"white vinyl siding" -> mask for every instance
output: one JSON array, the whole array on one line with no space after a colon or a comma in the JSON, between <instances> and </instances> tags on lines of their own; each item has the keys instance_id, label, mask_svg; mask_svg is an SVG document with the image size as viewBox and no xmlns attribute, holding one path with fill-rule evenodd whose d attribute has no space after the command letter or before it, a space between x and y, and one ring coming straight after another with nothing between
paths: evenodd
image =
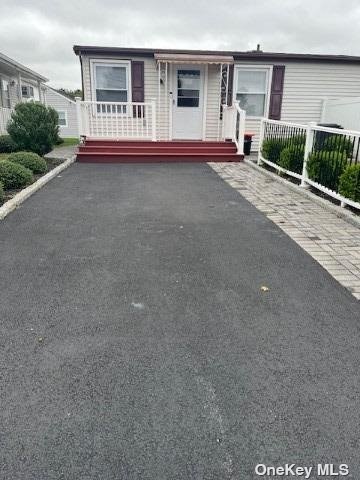
<instances>
[{"instance_id":1,"label":"white vinyl siding","mask_svg":"<svg viewBox=\"0 0 360 480\"><path fill-rule=\"evenodd\" d=\"M360 65L352 64L343 64L316 62L275 62L279 65L285 65L285 73L282 105L281 120L298 123L320 122L321 118L322 104L322 100L327 97L331 98L360 96ZM246 123L246 131L256 134L253 140L252 150L257 150L260 130L260 120L247 118ZM260 66L260 62L251 62L251 64Z\"/></svg>"},{"instance_id":2,"label":"white vinyl siding","mask_svg":"<svg viewBox=\"0 0 360 480\"><path fill-rule=\"evenodd\" d=\"M326 97L333 98L349 96L360 96L360 65L313 62L276 62L276 64L285 65L285 73L281 120L302 123L307 123L311 121L319 122L321 117L322 99ZM206 114L206 139L217 140L218 130L219 100L219 65L210 65L208 67L207 97L205 110ZM158 99L158 74L155 59L147 57L134 57L134 59L144 61L144 76L145 102ZM158 131L161 138L167 138L169 130L168 111L169 105L164 103L164 91L165 87L161 84L161 108L157 112ZM85 100L92 100L91 94L92 88L91 84L89 58L96 59L96 55L82 56L83 68L84 92ZM256 134L253 140L253 150L257 150L260 125L260 119L247 118L246 125L246 131ZM256 68L270 67L270 71L268 85L271 86L271 65L266 65L262 62L236 62L235 66L248 66ZM107 58L99 55L98 59L113 61L114 57ZM119 60L132 60L128 58L115 58ZM170 67L168 72L170 76Z\"/></svg>"},{"instance_id":3,"label":"white vinyl siding","mask_svg":"<svg viewBox=\"0 0 360 480\"><path fill-rule=\"evenodd\" d=\"M77 137L78 133L76 110L76 106L75 102L56 92L51 89L46 87L44 92L45 98L45 104L55 109L59 114L63 115L65 112L66 125L59 124L59 133L60 137Z\"/></svg>"}]
</instances>

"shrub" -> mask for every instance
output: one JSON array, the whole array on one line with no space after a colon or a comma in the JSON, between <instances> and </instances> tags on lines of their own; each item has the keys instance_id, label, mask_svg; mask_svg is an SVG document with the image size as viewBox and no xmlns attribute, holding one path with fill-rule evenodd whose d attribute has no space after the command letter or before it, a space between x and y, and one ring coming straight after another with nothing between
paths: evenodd
<instances>
[{"instance_id":1,"label":"shrub","mask_svg":"<svg viewBox=\"0 0 360 480\"><path fill-rule=\"evenodd\" d=\"M262 151L261 151L264 158L274 163L278 163L282 149L285 147L285 143L283 139L277 139L273 138L273 139L270 138L263 141L262 147Z\"/></svg>"},{"instance_id":2,"label":"shrub","mask_svg":"<svg viewBox=\"0 0 360 480\"><path fill-rule=\"evenodd\" d=\"M33 172L33 173L38 174L44 173L47 169L47 164L45 160L35 153L31 152L22 151L13 153L8 156L7 160L23 166L27 168Z\"/></svg>"},{"instance_id":3,"label":"shrub","mask_svg":"<svg viewBox=\"0 0 360 480\"><path fill-rule=\"evenodd\" d=\"M360 202L360 164L352 165L347 167L340 177L339 182L339 193L344 196L355 201Z\"/></svg>"},{"instance_id":4,"label":"shrub","mask_svg":"<svg viewBox=\"0 0 360 480\"><path fill-rule=\"evenodd\" d=\"M7 160L2 160L4 161L0 161L0 180L3 184L5 189L11 189L20 188L26 185L31 183L33 180L33 175L31 171L25 167L21 165L11 162Z\"/></svg>"},{"instance_id":5,"label":"shrub","mask_svg":"<svg viewBox=\"0 0 360 480\"><path fill-rule=\"evenodd\" d=\"M4 188L2 182L0 182L0 204L3 203L4 199Z\"/></svg>"},{"instance_id":6,"label":"shrub","mask_svg":"<svg viewBox=\"0 0 360 480\"><path fill-rule=\"evenodd\" d=\"M58 136L55 143L56 145L60 145L64 143L64 139L59 136Z\"/></svg>"},{"instance_id":7,"label":"shrub","mask_svg":"<svg viewBox=\"0 0 360 480\"><path fill-rule=\"evenodd\" d=\"M351 156L353 149L353 141L350 139L348 139L341 135L331 135L324 140L320 148L327 151L335 151L346 152L347 156Z\"/></svg>"},{"instance_id":8,"label":"shrub","mask_svg":"<svg viewBox=\"0 0 360 480\"><path fill-rule=\"evenodd\" d=\"M297 145L293 145L285 148L281 151L280 155L280 159L278 165L288 170L296 173L300 173L302 172L304 157L304 147L301 143Z\"/></svg>"},{"instance_id":9,"label":"shrub","mask_svg":"<svg viewBox=\"0 0 360 480\"><path fill-rule=\"evenodd\" d=\"M306 139L306 134L304 133L302 134L298 134L291 137L289 137L288 142L291 145L289 146L296 145L303 145L303 147L305 147Z\"/></svg>"},{"instance_id":10,"label":"shrub","mask_svg":"<svg viewBox=\"0 0 360 480\"><path fill-rule=\"evenodd\" d=\"M55 110L40 103L32 102L20 103L15 107L15 111L13 112L7 129L9 134L18 146L20 150L28 150L36 153L40 155L44 155L50 151L58 138L58 115Z\"/></svg>"},{"instance_id":11,"label":"shrub","mask_svg":"<svg viewBox=\"0 0 360 480\"><path fill-rule=\"evenodd\" d=\"M13 139L8 135L0 135L0 153L9 153L14 152L17 150L17 146Z\"/></svg>"},{"instance_id":12,"label":"shrub","mask_svg":"<svg viewBox=\"0 0 360 480\"><path fill-rule=\"evenodd\" d=\"M337 191L340 176L344 171L347 165L347 156L346 152L334 151L315 151L309 155L307 166L307 170L309 178L335 191Z\"/></svg>"}]
</instances>

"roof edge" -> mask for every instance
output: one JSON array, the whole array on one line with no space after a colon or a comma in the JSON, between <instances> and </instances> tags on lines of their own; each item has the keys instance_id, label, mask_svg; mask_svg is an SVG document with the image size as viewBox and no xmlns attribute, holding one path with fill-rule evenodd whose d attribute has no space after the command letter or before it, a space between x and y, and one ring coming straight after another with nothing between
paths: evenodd
<instances>
[{"instance_id":1,"label":"roof edge","mask_svg":"<svg viewBox=\"0 0 360 480\"><path fill-rule=\"evenodd\" d=\"M233 56L235 60L272 60L315 61L341 62L348 63L360 63L360 56L321 54L288 53L280 52L244 51L203 50L173 49L139 48L131 47L111 47L74 45L73 48L75 54L79 56L83 54L87 54L122 55L147 56L154 57L155 53L163 54L216 55Z\"/></svg>"}]
</instances>

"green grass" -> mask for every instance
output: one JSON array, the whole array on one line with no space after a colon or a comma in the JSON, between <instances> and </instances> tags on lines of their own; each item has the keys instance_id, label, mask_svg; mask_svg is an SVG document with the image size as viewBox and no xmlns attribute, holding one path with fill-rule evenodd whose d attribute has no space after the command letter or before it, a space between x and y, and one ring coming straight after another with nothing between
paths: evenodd
<instances>
[{"instance_id":1,"label":"green grass","mask_svg":"<svg viewBox=\"0 0 360 480\"><path fill-rule=\"evenodd\" d=\"M5 160L8 156L10 154L6 153L0 153L0 161L3 160Z\"/></svg>"},{"instance_id":2,"label":"green grass","mask_svg":"<svg viewBox=\"0 0 360 480\"><path fill-rule=\"evenodd\" d=\"M69 137L71 138L63 138L64 142L58 145L55 145L54 149L55 148L59 148L63 147L76 145L79 143L79 139L77 138Z\"/></svg>"}]
</instances>

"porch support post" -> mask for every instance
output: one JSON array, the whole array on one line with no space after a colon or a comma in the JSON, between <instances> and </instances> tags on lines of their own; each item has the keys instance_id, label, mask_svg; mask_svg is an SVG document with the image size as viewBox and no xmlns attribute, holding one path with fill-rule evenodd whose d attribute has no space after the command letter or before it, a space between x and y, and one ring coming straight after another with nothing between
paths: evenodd
<instances>
[{"instance_id":1,"label":"porch support post","mask_svg":"<svg viewBox=\"0 0 360 480\"><path fill-rule=\"evenodd\" d=\"M226 84L225 89L226 87L225 93L226 91L225 96L225 104L228 105L228 94L229 78L229 64L227 64L226 79Z\"/></svg>"},{"instance_id":2,"label":"porch support post","mask_svg":"<svg viewBox=\"0 0 360 480\"><path fill-rule=\"evenodd\" d=\"M158 123L160 121L161 103L161 67L162 65L160 61L158 63L158 90L157 109L157 119ZM154 111L153 114L152 120L154 121ZM152 127L154 130L154 125ZM154 109L154 104L153 107ZM155 117L156 119L156 114Z\"/></svg>"},{"instance_id":3,"label":"porch support post","mask_svg":"<svg viewBox=\"0 0 360 480\"><path fill-rule=\"evenodd\" d=\"M20 103L22 100L22 80L20 71L18 71L18 97Z\"/></svg>"},{"instance_id":4,"label":"porch support post","mask_svg":"<svg viewBox=\"0 0 360 480\"><path fill-rule=\"evenodd\" d=\"M217 135L217 139L219 142L220 132L220 123L221 105L221 101L222 83L222 73L223 65L221 62L220 66L219 85L219 101L218 118L218 122Z\"/></svg>"},{"instance_id":5,"label":"porch support post","mask_svg":"<svg viewBox=\"0 0 360 480\"><path fill-rule=\"evenodd\" d=\"M37 84L39 95L39 102L41 103L45 103L42 100L41 84L41 83L38 79Z\"/></svg>"}]
</instances>

